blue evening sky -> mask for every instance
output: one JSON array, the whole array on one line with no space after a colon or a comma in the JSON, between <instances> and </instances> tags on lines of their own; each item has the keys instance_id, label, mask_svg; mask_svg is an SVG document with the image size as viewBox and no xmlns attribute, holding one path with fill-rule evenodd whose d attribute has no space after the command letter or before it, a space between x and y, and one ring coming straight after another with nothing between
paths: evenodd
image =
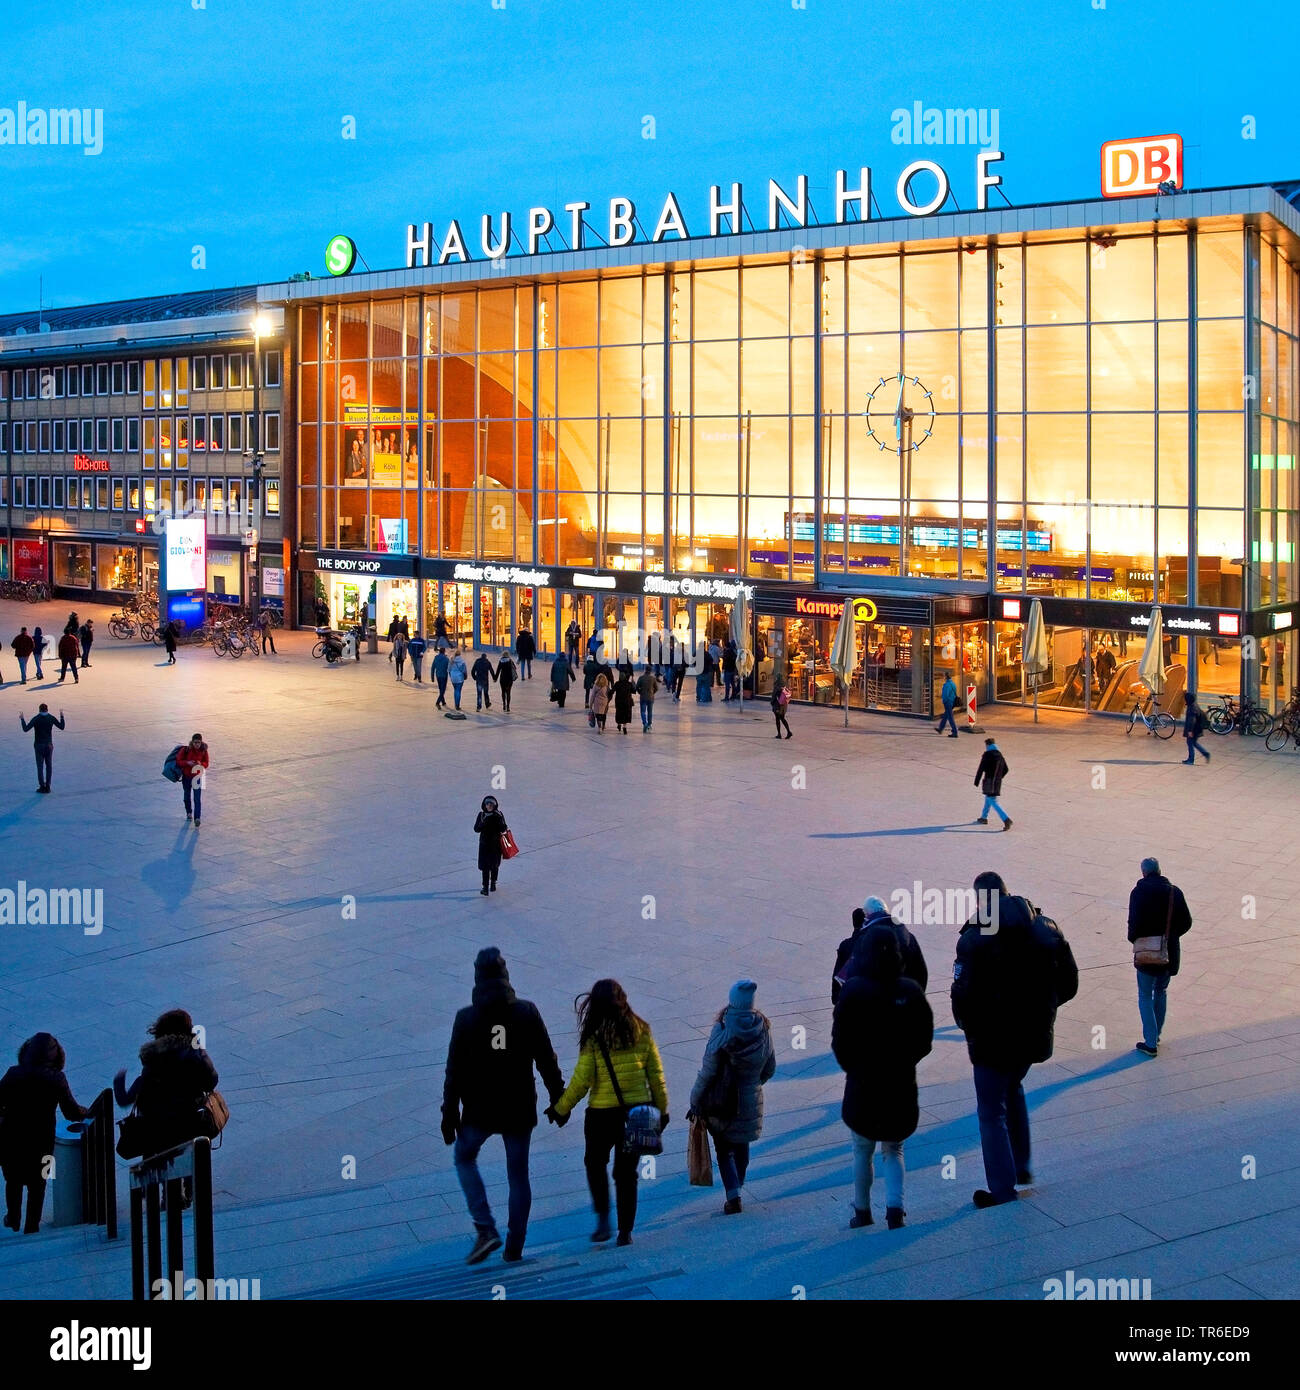
<instances>
[{"instance_id":1,"label":"blue evening sky","mask_svg":"<svg viewBox=\"0 0 1300 1390\"><path fill-rule=\"evenodd\" d=\"M348 232L372 269L403 265L407 222L431 220L438 240L456 216L475 256L481 214L509 210L520 233L530 205L550 205L564 227L563 203L583 198L602 232L609 197L632 196L648 233L668 191L677 193L690 232L706 230L708 185L741 181L753 220L765 226L767 178L789 187L806 172L819 220L830 221L833 171L870 165L884 215L894 212L893 181L910 158L933 157L949 171L960 206L973 207L974 147L901 147L891 141L891 111L922 106L996 110L1005 194L1018 204L1096 196L1102 140L1178 131L1185 140L1189 188L1300 178L1300 137L1293 109L1300 9L1290 0L1260 0L1239 10L1193 0L917 0L897 4L841 0L389 0L326 4L263 0L80 0L74 5L42 2L0 8L0 141L6 108L102 108L103 152L0 143L0 312L34 308L43 275L45 304L64 305L321 273L329 235ZM355 117L356 139L341 138L347 116ZM1254 117L1255 139L1243 139L1243 118ZM193 269L194 246L204 247L205 268Z\"/></svg>"}]
</instances>

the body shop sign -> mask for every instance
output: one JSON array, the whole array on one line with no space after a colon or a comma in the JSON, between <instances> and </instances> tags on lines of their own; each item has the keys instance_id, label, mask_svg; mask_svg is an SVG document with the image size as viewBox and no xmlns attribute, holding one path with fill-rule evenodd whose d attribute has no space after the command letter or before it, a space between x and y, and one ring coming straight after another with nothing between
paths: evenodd
<instances>
[{"instance_id":1,"label":"the body shop sign","mask_svg":"<svg viewBox=\"0 0 1300 1390\"><path fill-rule=\"evenodd\" d=\"M165 525L165 587L168 592L205 591L207 582L206 549L206 520L202 517L196 518L167 518Z\"/></svg>"}]
</instances>

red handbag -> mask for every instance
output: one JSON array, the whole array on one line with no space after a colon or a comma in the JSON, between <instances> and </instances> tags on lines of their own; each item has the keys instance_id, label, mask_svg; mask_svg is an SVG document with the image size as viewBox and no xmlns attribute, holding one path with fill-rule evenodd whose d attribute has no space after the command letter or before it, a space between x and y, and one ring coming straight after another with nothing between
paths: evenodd
<instances>
[{"instance_id":1,"label":"red handbag","mask_svg":"<svg viewBox=\"0 0 1300 1390\"><path fill-rule=\"evenodd\" d=\"M501 846L503 859L511 859L519 853L519 849L510 830L506 829L501 835Z\"/></svg>"}]
</instances>

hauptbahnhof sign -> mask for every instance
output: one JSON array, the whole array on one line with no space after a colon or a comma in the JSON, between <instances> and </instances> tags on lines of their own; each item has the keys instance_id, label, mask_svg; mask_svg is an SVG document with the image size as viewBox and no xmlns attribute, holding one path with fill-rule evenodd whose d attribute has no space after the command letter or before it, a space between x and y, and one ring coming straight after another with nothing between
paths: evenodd
<instances>
[{"instance_id":1,"label":"hauptbahnhof sign","mask_svg":"<svg viewBox=\"0 0 1300 1390\"><path fill-rule=\"evenodd\" d=\"M933 215L948 201L952 186L943 166L926 158L910 162L899 175L893 191L902 214L915 217ZM406 268L474 260L458 220L452 220L440 244L435 240L432 222L407 224ZM767 181L767 231L810 226L810 210L808 176L799 175L792 192L772 178ZM871 168L862 166L852 187L847 170L836 170L833 224L871 221ZM742 232L742 186L733 182L724 201L722 185L711 186L708 199L708 237ZM609 199L606 243L612 248L625 247L647 239L641 231L636 203L626 196ZM484 214L480 220L479 244L483 258L494 262L510 255L512 243L518 241L509 211L497 215ZM647 242L654 245L667 239L686 240L691 237L678 197L670 191L665 198ZM557 229L557 216L550 207L530 207L519 254L537 255L544 239ZM986 210L989 190L999 186L1003 179L991 168L1005 158L1000 150L982 149L975 154L976 211ZM569 251L583 250L591 204L585 201L565 202ZM923 202L913 197L913 183L930 194Z\"/></svg>"}]
</instances>

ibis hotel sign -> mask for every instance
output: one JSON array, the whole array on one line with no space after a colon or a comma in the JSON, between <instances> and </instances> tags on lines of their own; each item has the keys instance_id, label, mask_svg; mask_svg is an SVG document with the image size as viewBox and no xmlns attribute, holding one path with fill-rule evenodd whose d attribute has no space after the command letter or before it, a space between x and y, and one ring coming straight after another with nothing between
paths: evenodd
<instances>
[{"instance_id":1,"label":"ibis hotel sign","mask_svg":"<svg viewBox=\"0 0 1300 1390\"><path fill-rule=\"evenodd\" d=\"M516 228L508 211L480 217L477 240L453 218L439 240L431 222L407 224L406 268L478 260L498 261L512 254L537 255L544 239L563 225L570 250L584 250L592 205L584 200L563 203L561 211L546 206L530 207L524 224ZM672 192L646 218L630 197L609 198L606 218L598 233L610 248L704 236L742 233L742 186L733 182L726 191L718 184L709 189L706 214L690 232L679 198ZM933 215L948 201L951 185L947 170L931 159L910 162L897 177L893 191L900 213L915 217ZM769 178L766 189L766 231L826 224L810 222L809 180L800 174L791 186ZM872 169L863 166L852 180L847 170L836 170L833 197L833 225L872 220ZM986 210L989 190L1002 184L1001 176L992 169L1005 158L999 149L980 149L974 156L976 210Z\"/></svg>"}]
</instances>

